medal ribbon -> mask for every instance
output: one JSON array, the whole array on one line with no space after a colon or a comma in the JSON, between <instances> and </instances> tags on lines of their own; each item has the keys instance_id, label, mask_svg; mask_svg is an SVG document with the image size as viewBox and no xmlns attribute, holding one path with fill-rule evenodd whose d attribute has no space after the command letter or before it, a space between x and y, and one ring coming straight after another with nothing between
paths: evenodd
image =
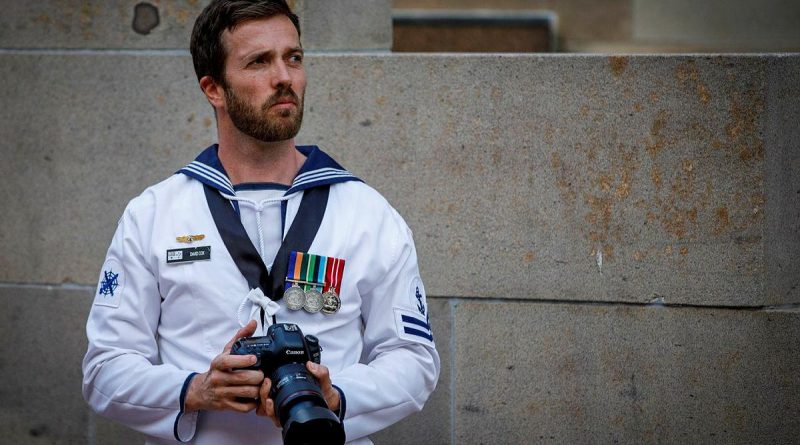
<instances>
[{"instance_id":1,"label":"medal ribbon","mask_svg":"<svg viewBox=\"0 0 800 445\"><path fill-rule=\"evenodd\" d=\"M325 292L332 288L337 295L339 295L345 262L345 260L332 257L328 258L325 276Z\"/></svg>"},{"instance_id":2,"label":"medal ribbon","mask_svg":"<svg viewBox=\"0 0 800 445\"><path fill-rule=\"evenodd\" d=\"M285 282L284 290L288 290L294 284L291 280L301 280L301 273L303 261L303 253L301 252L292 251L290 254L289 259L287 266L287 279Z\"/></svg>"},{"instance_id":3,"label":"medal ribbon","mask_svg":"<svg viewBox=\"0 0 800 445\"><path fill-rule=\"evenodd\" d=\"M296 251L292 251L289 256L286 280L284 291L296 283L306 291L310 288L321 287L325 288L326 278L326 272L329 268L331 262L328 257Z\"/></svg>"},{"instance_id":4,"label":"medal ribbon","mask_svg":"<svg viewBox=\"0 0 800 445\"><path fill-rule=\"evenodd\" d=\"M318 256L318 265L317 270L316 277L314 281L322 286L324 291L325 282L325 278L326 268L328 261L328 257L322 256Z\"/></svg>"},{"instance_id":5,"label":"medal ribbon","mask_svg":"<svg viewBox=\"0 0 800 445\"><path fill-rule=\"evenodd\" d=\"M305 281L309 282L313 282L315 277L314 270L315 270L317 255L310 254L306 254L307 260L306 259L305 277ZM311 286L313 289L313 286L307 285L303 289L308 290Z\"/></svg>"}]
</instances>

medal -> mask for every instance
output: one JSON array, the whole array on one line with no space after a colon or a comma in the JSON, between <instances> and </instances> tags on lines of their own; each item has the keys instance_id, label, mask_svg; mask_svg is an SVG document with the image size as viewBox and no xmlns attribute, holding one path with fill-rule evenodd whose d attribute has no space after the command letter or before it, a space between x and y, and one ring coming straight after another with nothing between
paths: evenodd
<instances>
[{"instance_id":1,"label":"medal","mask_svg":"<svg viewBox=\"0 0 800 445\"><path fill-rule=\"evenodd\" d=\"M325 292L322 296L323 305L321 310L324 314L329 315L335 314L339 310L341 306L341 301L333 288L332 288Z\"/></svg>"},{"instance_id":2,"label":"medal","mask_svg":"<svg viewBox=\"0 0 800 445\"><path fill-rule=\"evenodd\" d=\"M323 303L323 298L321 293L315 287L305 292L305 303L303 307L306 311L310 313L314 313L318 312L322 309Z\"/></svg>"},{"instance_id":3,"label":"medal","mask_svg":"<svg viewBox=\"0 0 800 445\"><path fill-rule=\"evenodd\" d=\"M327 262L324 281L327 289L323 296L323 305L322 312L327 315L334 315L341 307L341 300L339 295L345 261L341 259L330 257Z\"/></svg>"},{"instance_id":4,"label":"medal","mask_svg":"<svg viewBox=\"0 0 800 445\"><path fill-rule=\"evenodd\" d=\"M302 308L309 313L321 312L327 315L335 314L341 307L342 303L339 295L345 260L302 252L292 251L289 256L285 286L284 297L287 307L292 310L298 310Z\"/></svg>"},{"instance_id":5,"label":"medal","mask_svg":"<svg viewBox=\"0 0 800 445\"><path fill-rule=\"evenodd\" d=\"M284 292L284 300L286 301L286 305L289 309L294 311L299 310L304 307L305 301L305 294L301 287L297 283L293 283L293 284L289 289Z\"/></svg>"},{"instance_id":6,"label":"medal","mask_svg":"<svg viewBox=\"0 0 800 445\"><path fill-rule=\"evenodd\" d=\"M306 254L306 258L307 258L304 277L306 282L305 300L304 309L310 313L316 313L322 308L322 296L315 285L317 277L317 268L321 263L319 256L312 254ZM307 287L310 283L311 288Z\"/></svg>"}]
</instances>

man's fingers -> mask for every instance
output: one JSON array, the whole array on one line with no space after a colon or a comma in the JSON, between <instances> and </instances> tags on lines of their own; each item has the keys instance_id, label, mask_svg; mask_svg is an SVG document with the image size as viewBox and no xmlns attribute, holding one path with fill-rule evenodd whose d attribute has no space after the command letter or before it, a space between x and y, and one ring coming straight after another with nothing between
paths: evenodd
<instances>
[{"instance_id":1,"label":"man's fingers","mask_svg":"<svg viewBox=\"0 0 800 445\"><path fill-rule=\"evenodd\" d=\"M268 404L271 409L272 402L269 397L269 393L271 388L271 379L265 378L260 388L259 395L260 402L258 414L264 416L269 416L274 415L274 410L267 410Z\"/></svg>"},{"instance_id":2,"label":"man's fingers","mask_svg":"<svg viewBox=\"0 0 800 445\"><path fill-rule=\"evenodd\" d=\"M247 325L238 330L234 336L225 346L223 350L224 353L229 353L233 345L238 339L251 336L254 334L257 327L257 324L255 320L250 320Z\"/></svg>"},{"instance_id":3,"label":"man's fingers","mask_svg":"<svg viewBox=\"0 0 800 445\"><path fill-rule=\"evenodd\" d=\"M255 399L250 399L253 401L247 401L244 399L235 399L228 402L227 408L234 411L244 413L249 412L257 408L258 404Z\"/></svg>"},{"instance_id":4,"label":"man's fingers","mask_svg":"<svg viewBox=\"0 0 800 445\"><path fill-rule=\"evenodd\" d=\"M307 368L311 373L319 382L322 393L329 408L335 411L339 409L341 401L339 393L332 385L328 368L325 366L309 361L306 365Z\"/></svg>"},{"instance_id":5,"label":"man's fingers","mask_svg":"<svg viewBox=\"0 0 800 445\"><path fill-rule=\"evenodd\" d=\"M261 399L262 403L266 403L269 399L269 393L271 389L271 380L268 378L264 378L260 388L259 395Z\"/></svg>"},{"instance_id":6,"label":"man's fingers","mask_svg":"<svg viewBox=\"0 0 800 445\"><path fill-rule=\"evenodd\" d=\"M224 390L226 398L233 399L239 402L247 402L258 403L259 393L259 386L249 385L242 385L238 386L230 386Z\"/></svg>"},{"instance_id":7,"label":"man's fingers","mask_svg":"<svg viewBox=\"0 0 800 445\"><path fill-rule=\"evenodd\" d=\"M321 386L326 384L330 384L330 379L329 372L328 368L322 365L317 364L313 362L309 361L306 366L313 376L319 380Z\"/></svg>"},{"instance_id":8,"label":"man's fingers","mask_svg":"<svg viewBox=\"0 0 800 445\"><path fill-rule=\"evenodd\" d=\"M214 369L221 371L226 371L243 368L247 368L255 364L257 360L254 355L237 355L223 354L216 357L212 362L211 367Z\"/></svg>"},{"instance_id":9,"label":"man's fingers","mask_svg":"<svg viewBox=\"0 0 800 445\"><path fill-rule=\"evenodd\" d=\"M271 381L267 377L261 386L259 393L260 402L257 411L257 415L271 418L275 426L279 428L281 427L279 420L277 418L274 407L274 402L269 398L269 394L271 387Z\"/></svg>"}]
</instances>

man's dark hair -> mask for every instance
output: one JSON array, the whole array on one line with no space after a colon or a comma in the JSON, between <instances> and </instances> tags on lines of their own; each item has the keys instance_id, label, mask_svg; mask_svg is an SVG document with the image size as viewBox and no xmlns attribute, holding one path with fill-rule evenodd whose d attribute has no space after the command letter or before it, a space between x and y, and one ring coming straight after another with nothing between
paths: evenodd
<instances>
[{"instance_id":1,"label":"man's dark hair","mask_svg":"<svg viewBox=\"0 0 800 445\"><path fill-rule=\"evenodd\" d=\"M222 35L225 30L233 31L235 27L246 21L283 15L289 18L297 30L299 37L300 33L299 19L291 10L285 0L214 0L205 8L195 22L190 43L190 49L196 74L199 81L203 76L209 76L217 82L224 84L224 73L226 53L222 40Z\"/></svg>"}]
</instances>

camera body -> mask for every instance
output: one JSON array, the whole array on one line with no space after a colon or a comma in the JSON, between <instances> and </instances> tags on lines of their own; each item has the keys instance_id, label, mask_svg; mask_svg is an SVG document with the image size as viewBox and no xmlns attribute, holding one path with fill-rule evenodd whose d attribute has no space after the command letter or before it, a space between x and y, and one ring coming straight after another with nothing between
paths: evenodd
<instances>
[{"instance_id":1,"label":"camera body","mask_svg":"<svg viewBox=\"0 0 800 445\"><path fill-rule=\"evenodd\" d=\"M258 337L248 337L237 340L231 348L231 355L254 355L257 360L254 365L246 369L261 370L272 382L270 397L274 402L276 414L283 428L283 439L285 445L316 444L343 444L345 440L344 428L338 417L329 409L316 379L307 371L306 362L310 361L319 364L321 359L321 349L318 339L312 335L304 336L298 325L287 323L270 325L266 336Z\"/></svg>"},{"instance_id":2,"label":"camera body","mask_svg":"<svg viewBox=\"0 0 800 445\"><path fill-rule=\"evenodd\" d=\"M270 376L279 367L294 363L304 364L309 361L319 364L321 359L321 350L318 339L313 335L304 336L298 325L287 323L271 325L268 329L267 335L262 337L248 337L237 340L232 347L231 355L255 355L257 360L255 364L247 369L262 370L265 376Z\"/></svg>"}]
</instances>

